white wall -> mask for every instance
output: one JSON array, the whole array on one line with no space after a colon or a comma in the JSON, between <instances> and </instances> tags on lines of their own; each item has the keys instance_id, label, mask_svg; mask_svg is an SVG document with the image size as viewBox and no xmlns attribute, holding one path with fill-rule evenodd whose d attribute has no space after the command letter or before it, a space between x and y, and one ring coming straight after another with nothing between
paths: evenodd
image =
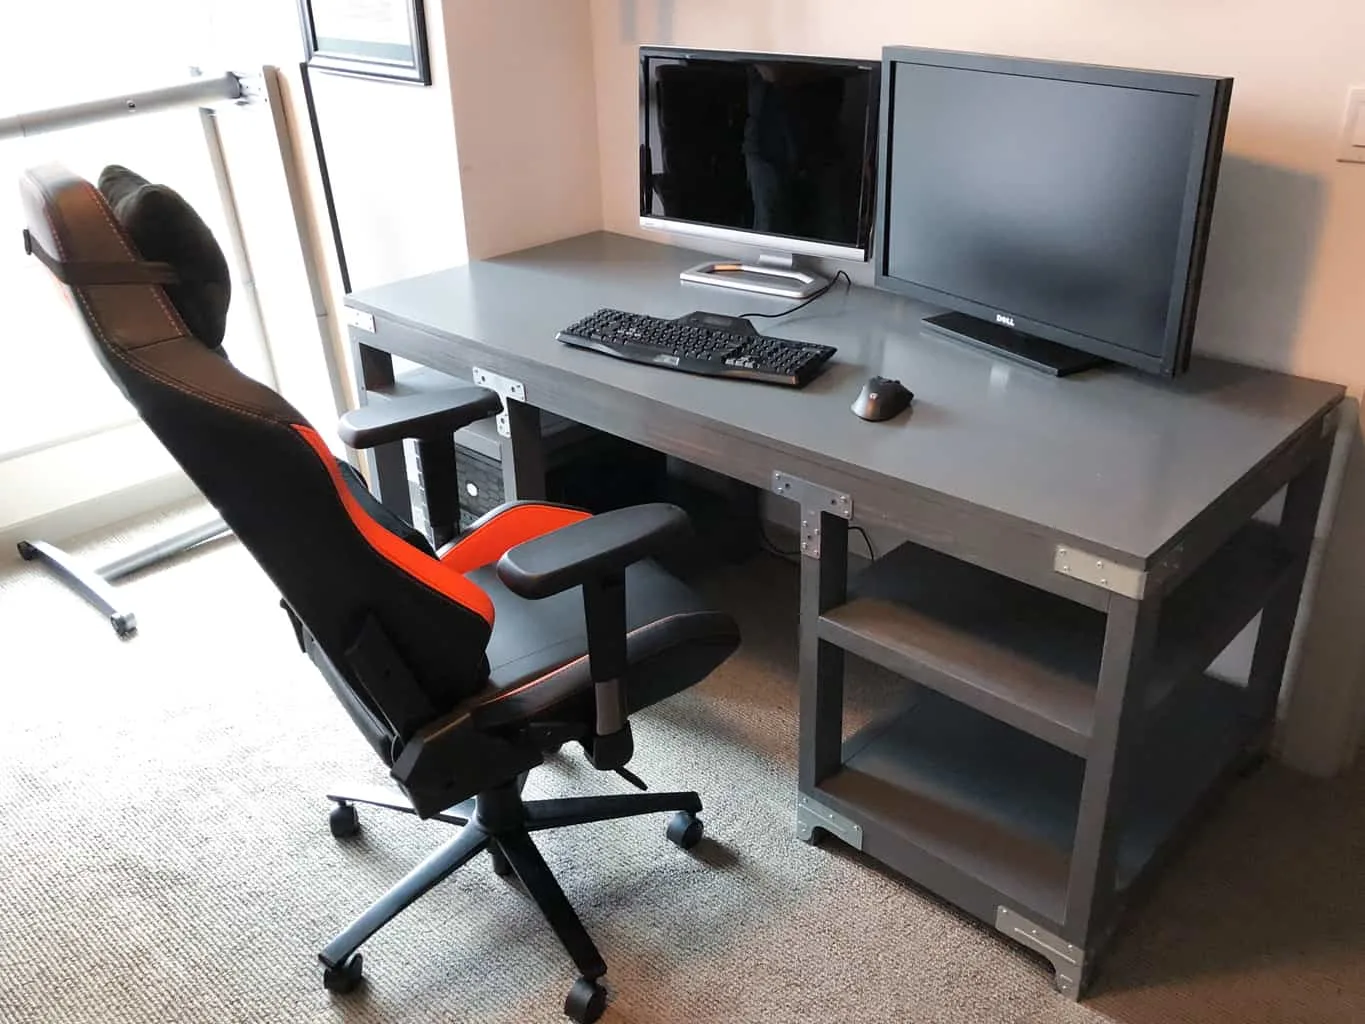
<instances>
[{"instance_id":1,"label":"white wall","mask_svg":"<svg viewBox=\"0 0 1365 1024\"><path fill-rule=\"evenodd\" d=\"M1156 0L1124 4L1077 0L750 0L592 0L603 221L608 230L645 235L637 226L637 45L646 43L877 57L884 45L912 45L1232 76L1235 84L1195 346L1198 351L1343 383L1357 396L1365 389L1365 325L1359 297L1365 258L1365 165L1336 163L1336 145L1348 87L1365 83L1365 4L1333 0L1244 0L1235 4ZM1319 774L1339 770L1360 733L1344 724L1365 721L1361 686L1365 653L1365 465L1358 421L1353 427L1336 527L1320 553L1315 614L1302 634L1301 659L1280 742L1289 762ZM870 268L857 268L854 277L870 280Z\"/></svg>"},{"instance_id":2,"label":"white wall","mask_svg":"<svg viewBox=\"0 0 1365 1024\"><path fill-rule=\"evenodd\" d=\"M459 176L470 255L479 259L600 228L601 214L592 33L589 0L445 0L444 9L456 134L460 155Z\"/></svg>"},{"instance_id":3,"label":"white wall","mask_svg":"<svg viewBox=\"0 0 1365 1024\"><path fill-rule=\"evenodd\" d=\"M466 262L468 258L456 137L439 4L430 4L433 83L430 88L312 72L311 80L352 286L356 290ZM304 143L311 156L313 142L305 136Z\"/></svg>"}]
</instances>

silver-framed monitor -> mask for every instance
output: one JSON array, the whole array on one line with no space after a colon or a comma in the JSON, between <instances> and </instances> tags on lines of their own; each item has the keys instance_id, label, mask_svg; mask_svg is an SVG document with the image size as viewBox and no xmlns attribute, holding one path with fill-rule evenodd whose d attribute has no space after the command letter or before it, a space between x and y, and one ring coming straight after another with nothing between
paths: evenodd
<instances>
[{"instance_id":1,"label":"silver-framed monitor","mask_svg":"<svg viewBox=\"0 0 1365 1024\"><path fill-rule=\"evenodd\" d=\"M800 256L866 261L870 253L874 217L881 61L647 46L640 48L640 226L760 248L758 259L711 260L681 273L683 280L790 298L806 298L825 284L823 276L797 262Z\"/></svg>"}]
</instances>

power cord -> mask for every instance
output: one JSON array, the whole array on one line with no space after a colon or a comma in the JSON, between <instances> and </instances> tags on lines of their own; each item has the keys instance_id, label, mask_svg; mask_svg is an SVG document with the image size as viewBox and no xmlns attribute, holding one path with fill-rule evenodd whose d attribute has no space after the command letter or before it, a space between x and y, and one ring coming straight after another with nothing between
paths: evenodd
<instances>
[{"instance_id":1,"label":"power cord","mask_svg":"<svg viewBox=\"0 0 1365 1024\"><path fill-rule=\"evenodd\" d=\"M867 532L863 527L856 525L850 525L849 529L860 534L868 550L869 558L874 561L877 558L873 544Z\"/></svg>"},{"instance_id":2,"label":"power cord","mask_svg":"<svg viewBox=\"0 0 1365 1024\"><path fill-rule=\"evenodd\" d=\"M784 550L774 543L768 535L765 524L760 519L759 524L759 537L761 545L771 554L787 559L798 558L799 552L795 550ZM875 561L877 557L874 546L867 532L863 527L856 525L850 525L850 531L858 533L862 538L867 548L870 560Z\"/></svg>"},{"instance_id":3,"label":"power cord","mask_svg":"<svg viewBox=\"0 0 1365 1024\"><path fill-rule=\"evenodd\" d=\"M741 318L757 317L762 318L777 318L784 317L801 309L825 295L841 278L846 282L846 292L851 286L851 280L846 272L840 268L830 281L809 297L796 305L786 310L774 313L754 312L739 314Z\"/></svg>"}]
</instances>

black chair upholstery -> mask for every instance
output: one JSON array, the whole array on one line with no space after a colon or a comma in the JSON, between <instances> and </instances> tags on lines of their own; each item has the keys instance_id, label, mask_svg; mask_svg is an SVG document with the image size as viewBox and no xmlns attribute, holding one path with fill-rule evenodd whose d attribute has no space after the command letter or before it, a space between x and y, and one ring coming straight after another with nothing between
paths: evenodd
<instances>
[{"instance_id":1,"label":"black chair upholstery","mask_svg":"<svg viewBox=\"0 0 1365 1024\"><path fill-rule=\"evenodd\" d=\"M678 537L686 518L671 506L641 506L600 516L542 502L516 502L492 511L438 556L419 532L375 501L351 466L337 460L300 414L272 390L238 372L220 350L228 297L226 264L208 229L181 197L120 167L107 168L98 188L57 165L28 170L21 182L27 245L71 290L98 358L135 408L275 583L299 641L399 786L391 795L332 793L331 831L342 839L358 830L355 804L366 803L462 825L461 832L393 887L321 952L326 987L345 992L360 982L360 944L423 892L486 849L498 874L517 873L571 954L581 975L566 1002L566 1013L583 1022L602 1013L604 963L529 837L534 830L660 811L676 811L667 835L684 848L701 837L696 793L642 793L538 802L521 799L525 775L566 742L580 743L592 764L638 782L625 767L634 749L627 715L701 681L738 646L736 625L649 559ZM476 395L447 416L415 411L408 435L420 439L489 413L498 403ZM367 424L349 435L395 437L394 425Z\"/></svg>"}]
</instances>

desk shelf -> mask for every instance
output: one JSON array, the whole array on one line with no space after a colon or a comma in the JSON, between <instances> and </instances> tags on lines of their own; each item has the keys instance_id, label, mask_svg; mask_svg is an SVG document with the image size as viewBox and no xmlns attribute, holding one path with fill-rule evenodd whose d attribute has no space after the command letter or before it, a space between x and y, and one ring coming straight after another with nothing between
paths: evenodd
<instances>
[{"instance_id":1,"label":"desk shelf","mask_svg":"<svg viewBox=\"0 0 1365 1024\"><path fill-rule=\"evenodd\" d=\"M908 542L877 561L852 580L847 600L834 602L813 620L818 645L858 655L918 684L910 709L885 716L837 747L827 732L827 761L806 769L801 790L838 830L875 858L1053 959L1062 991L1078 994L1120 910L1242 764L1262 747L1267 730L1264 682L1243 687L1207 676L1207 667L1260 612L1283 603L1303 578L1304 550L1290 551L1281 528L1248 519L1150 609L1150 657L1143 672L1130 656L1106 705L1099 700L1099 679L1110 614ZM1121 759L1128 800L1112 803L1107 781ZM1118 732L1114 702L1129 706L1131 725ZM822 656L812 661L830 679L841 662ZM1122 628L1135 636L1131 602Z\"/></svg>"},{"instance_id":2,"label":"desk shelf","mask_svg":"<svg viewBox=\"0 0 1365 1024\"><path fill-rule=\"evenodd\" d=\"M908 542L876 561L853 581L849 602L824 613L819 623L820 638L959 701L1071 753L1084 753L1092 731L1094 699L1105 621L1104 614Z\"/></svg>"},{"instance_id":3,"label":"desk shelf","mask_svg":"<svg viewBox=\"0 0 1365 1024\"><path fill-rule=\"evenodd\" d=\"M851 600L822 614L818 627L819 638L909 678L1064 751L1084 757L1093 733L1095 694L1106 623L1105 614L913 544L904 544L872 565L852 583ZM1145 702L1153 714L1181 683L1201 673L1291 576L1291 559L1269 526L1254 522L1245 525L1165 600L1160 621L1154 667Z\"/></svg>"},{"instance_id":4,"label":"desk shelf","mask_svg":"<svg viewBox=\"0 0 1365 1024\"><path fill-rule=\"evenodd\" d=\"M1085 762L933 691L924 690L909 709L870 724L845 742L842 768L815 787L820 800L864 829L867 852L989 920L998 894L1047 927L1059 929L1065 917L1067 887ZM1120 891L1137 881L1179 835L1211 787L1238 766L1251 737L1244 714L1245 692L1238 687L1202 675L1176 691L1145 737L1137 774L1140 779L1119 845L1117 878Z\"/></svg>"}]
</instances>

